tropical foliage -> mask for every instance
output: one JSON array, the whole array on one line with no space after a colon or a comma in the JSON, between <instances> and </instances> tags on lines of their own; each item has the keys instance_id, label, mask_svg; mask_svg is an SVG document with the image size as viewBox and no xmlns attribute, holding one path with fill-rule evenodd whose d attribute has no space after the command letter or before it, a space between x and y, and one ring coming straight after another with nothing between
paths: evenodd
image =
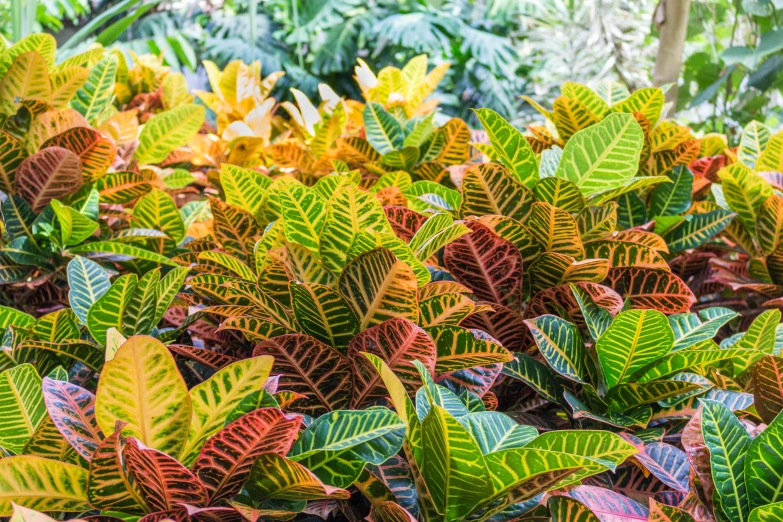
<instances>
[{"instance_id":1,"label":"tropical foliage","mask_svg":"<svg viewBox=\"0 0 783 522\"><path fill-rule=\"evenodd\" d=\"M426 55L377 71L361 60L354 69L361 99L344 99L323 83L316 101L293 88L290 101L278 102L272 92L281 74L263 75L261 62L231 61L224 69L205 61L211 90L189 93L184 78L153 55L125 55L99 47L59 60L52 37L36 34L0 51L0 187L2 191L0 403L0 515L20 520L81 519L205 522L343 518L382 521L630 520L733 521L777 520L783 508L783 357L783 244L783 136L760 124L747 125L736 149L720 134L701 135L665 117L664 91L650 88L632 92L616 82L565 83L551 106L531 98L542 120L521 131L490 108L474 112L482 130L440 115L434 93L449 66L429 67Z\"/></svg>"}]
</instances>

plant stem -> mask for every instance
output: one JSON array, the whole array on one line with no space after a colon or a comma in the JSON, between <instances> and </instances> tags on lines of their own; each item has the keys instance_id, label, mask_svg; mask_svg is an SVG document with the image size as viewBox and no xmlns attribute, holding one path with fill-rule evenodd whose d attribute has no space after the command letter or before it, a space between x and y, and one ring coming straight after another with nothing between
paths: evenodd
<instances>
[{"instance_id":1,"label":"plant stem","mask_svg":"<svg viewBox=\"0 0 783 522\"><path fill-rule=\"evenodd\" d=\"M257 37L257 0L248 0L248 13L250 29L250 62L252 63L255 58L255 45Z\"/></svg>"},{"instance_id":2,"label":"plant stem","mask_svg":"<svg viewBox=\"0 0 783 522\"><path fill-rule=\"evenodd\" d=\"M23 31L23 9L21 0L11 0L12 35L12 38L15 43L21 40Z\"/></svg>"},{"instance_id":3,"label":"plant stem","mask_svg":"<svg viewBox=\"0 0 783 522\"><path fill-rule=\"evenodd\" d=\"M298 4L298 0L292 0L292 12L295 31L297 41L296 42L296 55L297 53L299 67L303 69L304 67L303 58L301 48L301 42L300 37L298 33L300 28L299 23Z\"/></svg>"}]
</instances>

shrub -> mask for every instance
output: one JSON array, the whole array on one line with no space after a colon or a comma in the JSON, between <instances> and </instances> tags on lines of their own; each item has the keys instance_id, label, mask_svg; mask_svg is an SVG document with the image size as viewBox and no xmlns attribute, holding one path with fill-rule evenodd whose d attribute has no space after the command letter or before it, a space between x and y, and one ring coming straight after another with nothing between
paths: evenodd
<instances>
[{"instance_id":1,"label":"shrub","mask_svg":"<svg viewBox=\"0 0 783 522\"><path fill-rule=\"evenodd\" d=\"M377 520L602 520L763 520L780 515L783 363L780 357L780 136L752 123L734 150L719 136L694 137L689 129L661 118L664 96L657 88L630 93L613 82L589 87L568 82L543 123L521 132L491 110L476 111L483 134L456 118L443 121L428 98L446 69L427 70L426 56L376 74L361 62L356 73L365 101L340 99L325 85L318 105L294 90L294 103L279 104L268 95L278 76L262 77L259 64L230 63L222 72L207 63L213 92L188 95L179 76L153 57L135 57L132 67L117 53L96 48L56 65L52 38L35 34L0 53L0 129L3 200L0 417L0 515L48 520L47 515L202 522L339 516Z\"/></svg>"}]
</instances>

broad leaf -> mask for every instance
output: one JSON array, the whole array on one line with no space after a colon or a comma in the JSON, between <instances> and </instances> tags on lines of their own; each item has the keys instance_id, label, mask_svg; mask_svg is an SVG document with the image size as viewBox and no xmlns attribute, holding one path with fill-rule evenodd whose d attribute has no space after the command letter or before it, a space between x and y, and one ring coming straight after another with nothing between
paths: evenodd
<instances>
[{"instance_id":1,"label":"broad leaf","mask_svg":"<svg viewBox=\"0 0 783 522\"><path fill-rule=\"evenodd\" d=\"M104 433L113 433L117 421L128 423L123 430L127 436L133 436L147 446L171 455L178 455L186 443L187 431L191 421L191 401L185 384L170 353L161 342L146 336L134 336L121 346L112 360L105 363L98 385L95 412L98 425Z\"/></svg>"}]
</instances>

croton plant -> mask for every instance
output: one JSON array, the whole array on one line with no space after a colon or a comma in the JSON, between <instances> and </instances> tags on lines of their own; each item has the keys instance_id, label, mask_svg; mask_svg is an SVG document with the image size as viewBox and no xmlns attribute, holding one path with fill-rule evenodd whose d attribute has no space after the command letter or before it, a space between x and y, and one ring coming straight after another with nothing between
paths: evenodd
<instances>
[{"instance_id":1,"label":"croton plant","mask_svg":"<svg viewBox=\"0 0 783 522\"><path fill-rule=\"evenodd\" d=\"M757 121L746 127L736 148L721 135L697 135L664 115L664 91L654 87L631 93L618 83L565 84L551 111L529 100L542 115L542 123L520 130L489 109L475 111L479 129L440 113L431 94L449 67L419 55L404 66L375 72L360 59L355 74L363 100L347 100L321 84L317 101L292 88L294 102L278 103L270 94L281 73L262 75L260 63L205 64L211 91L189 93L185 79L155 55L128 55L98 46L58 61L54 38L37 33L13 45L0 44L0 210L0 515L17 522L66 520L212 522L327 519L376 522L537 521L763 522L783 519L783 139Z\"/></svg>"}]
</instances>

